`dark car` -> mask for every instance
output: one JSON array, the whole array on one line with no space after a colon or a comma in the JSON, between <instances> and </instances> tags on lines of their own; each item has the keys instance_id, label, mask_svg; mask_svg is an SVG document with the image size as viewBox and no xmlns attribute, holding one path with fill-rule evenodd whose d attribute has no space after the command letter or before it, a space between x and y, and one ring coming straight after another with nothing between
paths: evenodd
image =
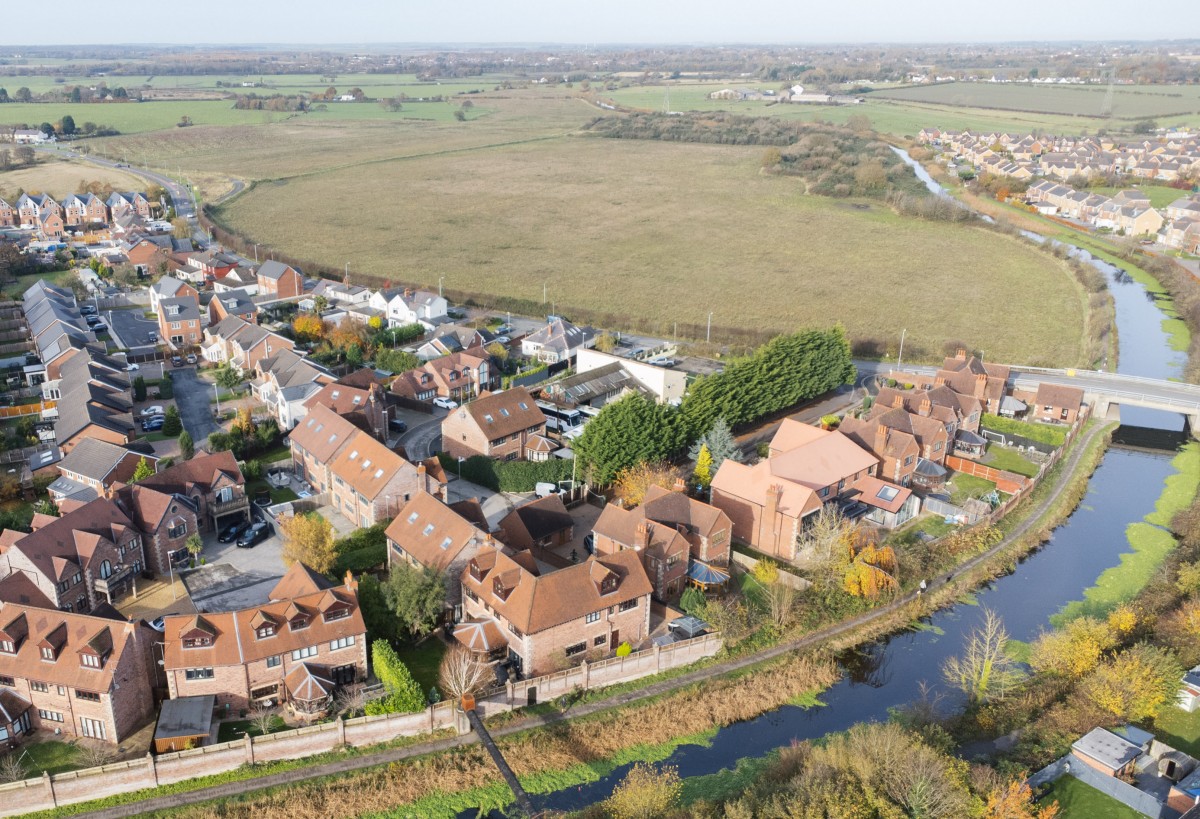
<instances>
[{"instance_id":1,"label":"dark car","mask_svg":"<svg viewBox=\"0 0 1200 819\"><path fill-rule=\"evenodd\" d=\"M250 548L269 537L270 533L270 529L267 523L263 522L257 522L248 527L238 538L236 544L240 548Z\"/></svg>"},{"instance_id":2,"label":"dark car","mask_svg":"<svg viewBox=\"0 0 1200 819\"><path fill-rule=\"evenodd\" d=\"M163 429L165 422L165 418L162 416L153 416L142 423L142 428L143 432L150 432L159 431Z\"/></svg>"},{"instance_id":3,"label":"dark car","mask_svg":"<svg viewBox=\"0 0 1200 819\"><path fill-rule=\"evenodd\" d=\"M183 366L183 361L182 357L176 355L171 358L172 367L179 367Z\"/></svg>"},{"instance_id":4,"label":"dark car","mask_svg":"<svg viewBox=\"0 0 1200 819\"><path fill-rule=\"evenodd\" d=\"M388 422L391 428L401 433L405 432L407 429L407 424L403 419L397 418L393 418Z\"/></svg>"},{"instance_id":5,"label":"dark car","mask_svg":"<svg viewBox=\"0 0 1200 819\"><path fill-rule=\"evenodd\" d=\"M229 543L235 540L248 528L249 524L246 520L242 520L228 526L219 533L218 540L221 543Z\"/></svg>"}]
</instances>

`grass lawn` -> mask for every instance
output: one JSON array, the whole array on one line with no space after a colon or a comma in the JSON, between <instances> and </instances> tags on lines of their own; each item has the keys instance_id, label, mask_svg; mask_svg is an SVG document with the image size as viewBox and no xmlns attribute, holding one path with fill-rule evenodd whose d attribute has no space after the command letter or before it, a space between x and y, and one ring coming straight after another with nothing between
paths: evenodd
<instances>
[{"instance_id":1,"label":"grass lawn","mask_svg":"<svg viewBox=\"0 0 1200 819\"><path fill-rule=\"evenodd\" d=\"M950 524L946 523L943 517L934 515L925 515L917 521L910 531L917 532L924 532L935 538L940 538L959 527L954 524Z\"/></svg>"},{"instance_id":2,"label":"grass lawn","mask_svg":"<svg viewBox=\"0 0 1200 819\"><path fill-rule=\"evenodd\" d=\"M25 744L18 753L23 753L22 760L28 774L32 776L47 772L51 774L61 773L79 768L81 765L75 762L78 755L77 749L73 744L56 739Z\"/></svg>"},{"instance_id":3,"label":"grass lawn","mask_svg":"<svg viewBox=\"0 0 1200 819\"><path fill-rule=\"evenodd\" d=\"M446 644L436 636L430 636L418 644L403 644L397 653L399 658L408 668L410 672L426 694L434 687L440 688L439 671L442 659L447 650Z\"/></svg>"},{"instance_id":4,"label":"grass lawn","mask_svg":"<svg viewBox=\"0 0 1200 819\"><path fill-rule=\"evenodd\" d=\"M951 492L951 503L960 506L968 499L979 498L995 489L996 485L992 482L985 479L963 473L956 473L947 485Z\"/></svg>"},{"instance_id":5,"label":"grass lawn","mask_svg":"<svg viewBox=\"0 0 1200 819\"><path fill-rule=\"evenodd\" d=\"M278 488L272 487L265 479L262 478L246 482L245 488L247 495L252 498L261 490L268 490L273 504L281 503L298 499L296 493L289 488Z\"/></svg>"},{"instance_id":6,"label":"grass lawn","mask_svg":"<svg viewBox=\"0 0 1200 819\"><path fill-rule=\"evenodd\" d=\"M218 729L217 743L228 742L241 739L248 733L252 736L259 736L262 732L249 720L234 720L220 723ZM288 728L282 717L274 716L271 727L268 733L273 733Z\"/></svg>"},{"instance_id":7,"label":"grass lawn","mask_svg":"<svg viewBox=\"0 0 1200 819\"><path fill-rule=\"evenodd\" d=\"M1200 711L1189 713L1172 706L1164 708L1150 729L1160 741L1176 749L1193 756L1200 755Z\"/></svg>"},{"instance_id":8,"label":"grass lawn","mask_svg":"<svg viewBox=\"0 0 1200 819\"><path fill-rule=\"evenodd\" d=\"M280 444L280 445L258 456L255 458L265 464L268 464L283 460L290 460L291 454L290 447L286 444Z\"/></svg>"},{"instance_id":9,"label":"grass lawn","mask_svg":"<svg viewBox=\"0 0 1200 819\"><path fill-rule=\"evenodd\" d=\"M1038 466L1023 456L1015 449L992 444L989 448L983 463L994 468L1011 472L1029 477L1035 476L1038 471Z\"/></svg>"},{"instance_id":10,"label":"grass lawn","mask_svg":"<svg viewBox=\"0 0 1200 819\"><path fill-rule=\"evenodd\" d=\"M1043 802L1057 801L1059 806L1058 819L1142 819L1142 814L1111 798L1070 775L1064 775L1054 782Z\"/></svg>"}]
</instances>

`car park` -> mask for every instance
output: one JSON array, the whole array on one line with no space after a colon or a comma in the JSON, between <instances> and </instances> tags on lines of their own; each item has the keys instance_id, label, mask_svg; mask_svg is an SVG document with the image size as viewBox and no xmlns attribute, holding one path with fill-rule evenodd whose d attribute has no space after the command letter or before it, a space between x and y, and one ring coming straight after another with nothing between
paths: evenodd
<instances>
[{"instance_id":1,"label":"car park","mask_svg":"<svg viewBox=\"0 0 1200 819\"><path fill-rule=\"evenodd\" d=\"M224 528L218 535L218 542L223 543L228 543L237 540L239 536L243 534L250 524L245 520L241 520Z\"/></svg>"},{"instance_id":2,"label":"car park","mask_svg":"<svg viewBox=\"0 0 1200 819\"><path fill-rule=\"evenodd\" d=\"M238 538L236 544L240 548L250 548L269 537L270 533L270 529L268 524L260 521L253 524L244 531Z\"/></svg>"},{"instance_id":3,"label":"car park","mask_svg":"<svg viewBox=\"0 0 1200 819\"><path fill-rule=\"evenodd\" d=\"M152 405L141 410L140 415L144 418L152 416L158 416L165 415L164 408L160 405Z\"/></svg>"},{"instance_id":4,"label":"car park","mask_svg":"<svg viewBox=\"0 0 1200 819\"><path fill-rule=\"evenodd\" d=\"M459 406L458 402L446 397L438 397L433 400L434 406L446 409L448 410L456 408Z\"/></svg>"}]
</instances>

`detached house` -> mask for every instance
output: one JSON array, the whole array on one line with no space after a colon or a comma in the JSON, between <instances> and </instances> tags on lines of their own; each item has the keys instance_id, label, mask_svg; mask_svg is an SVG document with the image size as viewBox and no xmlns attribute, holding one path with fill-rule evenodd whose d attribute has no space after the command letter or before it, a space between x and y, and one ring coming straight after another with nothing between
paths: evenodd
<instances>
[{"instance_id":1,"label":"detached house","mask_svg":"<svg viewBox=\"0 0 1200 819\"><path fill-rule=\"evenodd\" d=\"M449 398L461 403L468 401L495 387L498 381L498 375L488 354L480 348L470 352L458 352L428 361L421 367L401 374L391 383L391 393L415 400L429 402L438 397Z\"/></svg>"},{"instance_id":2,"label":"detached house","mask_svg":"<svg viewBox=\"0 0 1200 819\"><path fill-rule=\"evenodd\" d=\"M652 584L654 597L663 602L675 600L683 591L689 567L689 544L684 535L675 528L648 519L642 514L610 504L606 506L594 527L594 545L596 555L613 555L624 551L636 554Z\"/></svg>"},{"instance_id":3,"label":"detached house","mask_svg":"<svg viewBox=\"0 0 1200 819\"><path fill-rule=\"evenodd\" d=\"M256 377L252 385L253 392L271 412L282 430L289 430L307 414L307 402L327 384L334 380L334 376L323 368L310 362L306 357L292 349L286 349L270 357L260 359L256 366Z\"/></svg>"},{"instance_id":4,"label":"detached house","mask_svg":"<svg viewBox=\"0 0 1200 819\"><path fill-rule=\"evenodd\" d=\"M13 207L6 201L0 197L0 227L14 227L17 223L17 213Z\"/></svg>"},{"instance_id":5,"label":"detached house","mask_svg":"<svg viewBox=\"0 0 1200 819\"><path fill-rule=\"evenodd\" d=\"M338 381L321 385L304 403L305 411L317 405L323 405L380 441L386 441L388 428L388 410L383 389L379 383L373 383L364 389L348 385Z\"/></svg>"},{"instance_id":6,"label":"detached house","mask_svg":"<svg viewBox=\"0 0 1200 819\"><path fill-rule=\"evenodd\" d=\"M528 552L510 554L500 549L484 548L468 564L461 577L465 620L489 625L506 640L509 659L519 664L523 675L543 674L590 657L607 656L625 642L635 647L649 636L651 584L636 553L626 551L603 557L592 557L574 565L544 574Z\"/></svg>"},{"instance_id":7,"label":"detached house","mask_svg":"<svg viewBox=\"0 0 1200 819\"><path fill-rule=\"evenodd\" d=\"M825 503L836 503L845 513L861 515L884 526L898 526L919 512L919 502L909 489L875 479L878 459L839 431L829 432L786 418L770 443L770 457L752 466L727 460L722 463L712 483L712 505L725 512L733 523L733 535L764 553L788 561L797 559L800 538Z\"/></svg>"},{"instance_id":8,"label":"detached house","mask_svg":"<svg viewBox=\"0 0 1200 819\"><path fill-rule=\"evenodd\" d=\"M54 501L70 498L87 502L103 495L107 489L117 483L126 484L130 482L139 462L144 458L151 467L155 468L159 458L152 454L145 454L95 438L83 438L56 466L61 476L47 488Z\"/></svg>"},{"instance_id":9,"label":"detached house","mask_svg":"<svg viewBox=\"0 0 1200 819\"><path fill-rule=\"evenodd\" d=\"M419 323L431 328L448 315L448 300L434 293L403 288L392 288L373 292L367 303L371 307L381 311L388 327L397 327Z\"/></svg>"},{"instance_id":10,"label":"detached house","mask_svg":"<svg viewBox=\"0 0 1200 819\"><path fill-rule=\"evenodd\" d=\"M0 602L0 739L11 742L36 731L89 738L117 745L143 726L153 716L154 702L150 682L153 678L152 633L144 627L118 620Z\"/></svg>"},{"instance_id":11,"label":"detached house","mask_svg":"<svg viewBox=\"0 0 1200 819\"><path fill-rule=\"evenodd\" d=\"M150 288L151 311L159 312L159 305L162 300L167 299L189 297L198 303L199 295L195 288L181 280L168 276L164 276Z\"/></svg>"},{"instance_id":12,"label":"detached house","mask_svg":"<svg viewBox=\"0 0 1200 819\"><path fill-rule=\"evenodd\" d=\"M179 348L201 344L203 332L198 300L194 295L185 295L180 297L161 298L158 303L158 311L159 335L162 340L167 341Z\"/></svg>"},{"instance_id":13,"label":"detached house","mask_svg":"<svg viewBox=\"0 0 1200 819\"><path fill-rule=\"evenodd\" d=\"M205 330L205 340L202 350L205 359L215 363L227 362L245 371L255 371L262 360L294 348L294 344L291 340L234 316L229 316Z\"/></svg>"},{"instance_id":14,"label":"detached house","mask_svg":"<svg viewBox=\"0 0 1200 819\"><path fill-rule=\"evenodd\" d=\"M209 326L215 325L232 316L252 325L257 323L258 308L247 289L230 289L214 292L208 304Z\"/></svg>"},{"instance_id":15,"label":"detached house","mask_svg":"<svg viewBox=\"0 0 1200 819\"><path fill-rule=\"evenodd\" d=\"M249 513L249 499L245 491L245 479L233 454L229 450L207 454L198 454L190 460L178 463L142 480L137 485L188 499L194 509L200 531L216 530L236 518L245 518Z\"/></svg>"},{"instance_id":16,"label":"detached house","mask_svg":"<svg viewBox=\"0 0 1200 819\"><path fill-rule=\"evenodd\" d=\"M275 299L297 297L304 294L304 281L300 273L290 266L274 260L265 262L257 269L256 276L259 295Z\"/></svg>"},{"instance_id":17,"label":"detached house","mask_svg":"<svg viewBox=\"0 0 1200 819\"><path fill-rule=\"evenodd\" d=\"M468 457L482 455L495 459L516 460L528 457L531 446L536 446L544 439L546 418L528 391L522 387L515 387L498 393L484 393L474 401L450 412L442 422L443 447L453 457Z\"/></svg>"},{"instance_id":18,"label":"detached house","mask_svg":"<svg viewBox=\"0 0 1200 819\"><path fill-rule=\"evenodd\" d=\"M521 343L523 355L548 363L572 360L580 349L589 348L595 346L596 332L590 327L581 328L564 319L555 318L544 327L524 338Z\"/></svg>"},{"instance_id":19,"label":"detached house","mask_svg":"<svg viewBox=\"0 0 1200 819\"><path fill-rule=\"evenodd\" d=\"M336 586L303 565L295 562L271 593L269 603L236 611L166 617L164 662L171 699L201 695L214 695L218 708L247 709L259 704L272 705L285 702L297 715L312 716L326 711L338 687L365 681L367 674L366 630L357 598L357 583L348 572L344 585Z\"/></svg>"}]
</instances>

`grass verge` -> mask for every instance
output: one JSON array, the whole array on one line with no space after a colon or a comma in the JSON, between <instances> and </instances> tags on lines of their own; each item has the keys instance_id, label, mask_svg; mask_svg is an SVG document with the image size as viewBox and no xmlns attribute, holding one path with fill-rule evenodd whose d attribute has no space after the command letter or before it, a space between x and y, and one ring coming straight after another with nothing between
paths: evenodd
<instances>
[{"instance_id":1,"label":"grass verge","mask_svg":"<svg viewBox=\"0 0 1200 819\"><path fill-rule=\"evenodd\" d=\"M1058 819L1142 819L1142 814L1113 799L1070 775L1064 775L1055 782L1042 801L1047 804L1055 800L1059 806Z\"/></svg>"}]
</instances>

